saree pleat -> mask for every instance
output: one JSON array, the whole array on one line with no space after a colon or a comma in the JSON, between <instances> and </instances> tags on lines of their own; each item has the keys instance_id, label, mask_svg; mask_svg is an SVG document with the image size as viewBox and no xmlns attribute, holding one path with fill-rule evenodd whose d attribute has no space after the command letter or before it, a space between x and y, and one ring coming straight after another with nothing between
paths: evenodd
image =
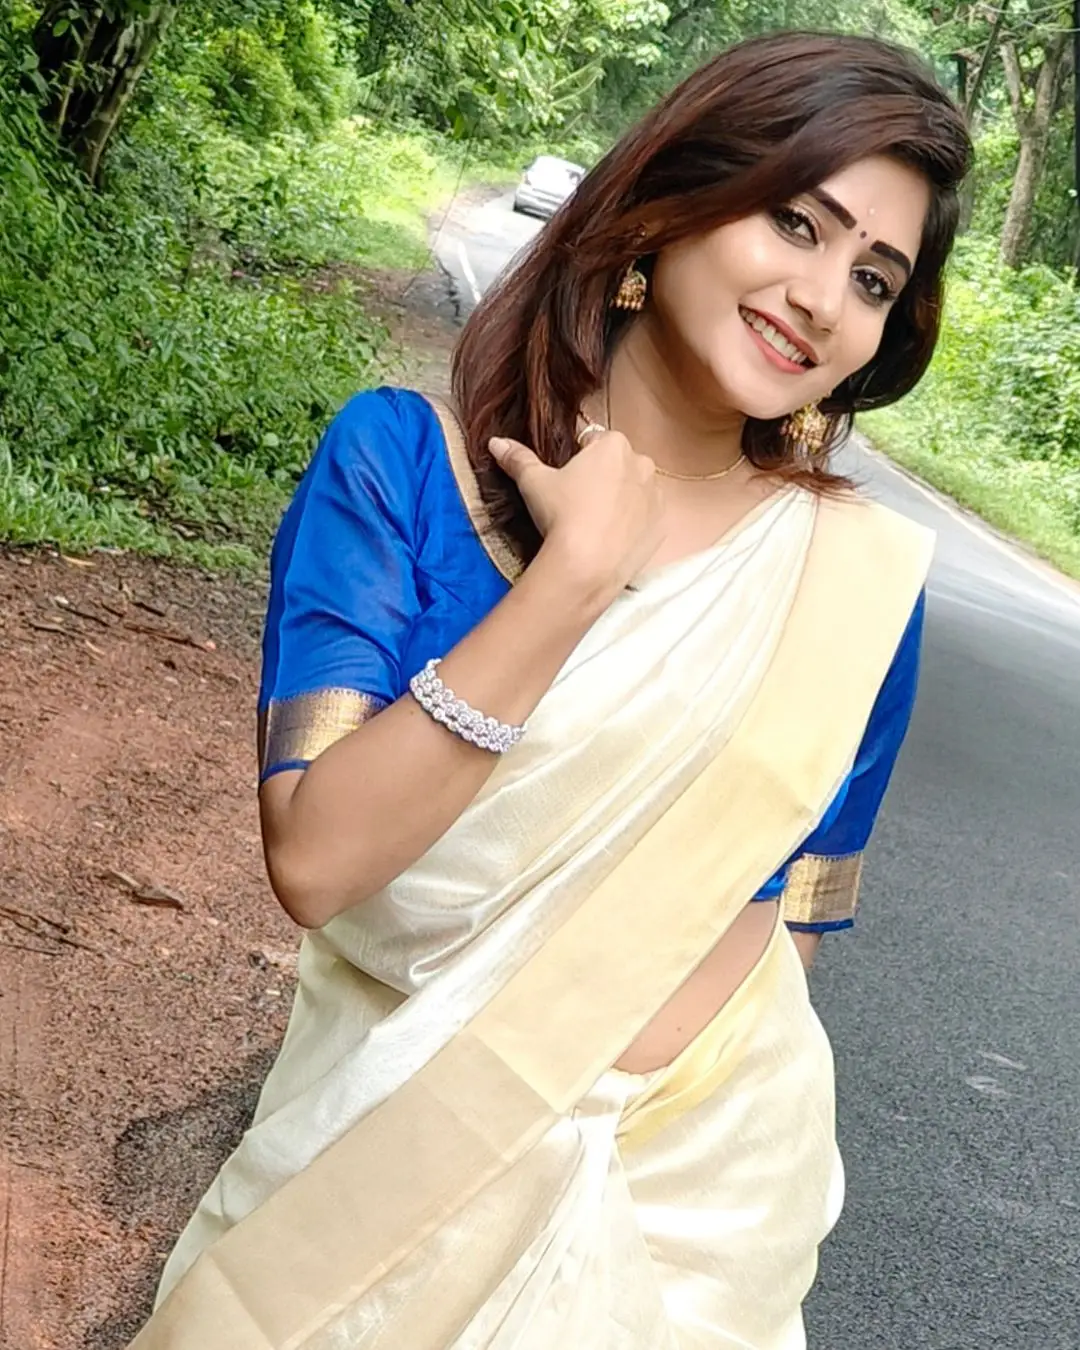
<instances>
[{"instance_id":1,"label":"saree pleat","mask_svg":"<svg viewBox=\"0 0 1080 1350\"><path fill-rule=\"evenodd\" d=\"M306 1350L389 1350L391 1346L443 1346L451 1350L735 1350L800 1350L805 1344L800 1307L815 1274L817 1247L834 1224L842 1203L843 1173L835 1143L831 1050L810 1002L802 966L786 929L778 922L765 952L726 1007L667 1069L642 1077L611 1070L514 1168L482 1191L366 1295L302 1343ZM436 1271L443 1273L436 1300L421 1293Z\"/></svg>"}]
</instances>

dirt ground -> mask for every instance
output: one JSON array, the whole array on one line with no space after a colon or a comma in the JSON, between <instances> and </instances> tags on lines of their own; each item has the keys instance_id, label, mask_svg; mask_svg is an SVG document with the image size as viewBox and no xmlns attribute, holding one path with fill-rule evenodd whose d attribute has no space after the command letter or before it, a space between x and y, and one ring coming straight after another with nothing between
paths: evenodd
<instances>
[{"instance_id":1,"label":"dirt ground","mask_svg":"<svg viewBox=\"0 0 1080 1350\"><path fill-rule=\"evenodd\" d=\"M122 1350L145 1318L164 1257L203 1190L244 1129L288 1018L299 933L277 906L263 878L256 808L253 729L263 597L259 584L101 552L79 559L41 550L0 552L0 1350ZM427 388L440 388L456 328L440 277L407 278L370 274L355 280L402 346L401 379Z\"/></svg>"}]
</instances>

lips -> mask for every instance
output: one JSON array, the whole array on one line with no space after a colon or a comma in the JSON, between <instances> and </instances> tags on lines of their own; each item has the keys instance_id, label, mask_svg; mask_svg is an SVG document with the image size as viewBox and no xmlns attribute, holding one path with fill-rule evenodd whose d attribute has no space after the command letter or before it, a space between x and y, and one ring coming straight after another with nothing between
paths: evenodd
<instances>
[{"instance_id":1,"label":"lips","mask_svg":"<svg viewBox=\"0 0 1080 1350\"><path fill-rule=\"evenodd\" d=\"M762 313L740 305L739 311L742 318L757 334L764 341L786 360L808 369L820 363L815 350L788 326L774 316Z\"/></svg>"}]
</instances>

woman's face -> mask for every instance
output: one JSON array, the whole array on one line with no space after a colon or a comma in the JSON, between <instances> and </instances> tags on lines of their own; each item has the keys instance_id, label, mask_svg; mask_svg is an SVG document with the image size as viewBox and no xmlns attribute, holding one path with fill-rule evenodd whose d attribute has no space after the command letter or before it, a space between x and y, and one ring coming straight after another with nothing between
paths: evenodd
<instances>
[{"instance_id":1,"label":"woman's face","mask_svg":"<svg viewBox=\"0 0 1080 1350\"><path fill-rule=\"evenodd\" d=\"M656 336L672 365L699 387L714 387L717 403L758 419L776 418L824 397L873 357L881 340L885 321L914 264L930 199L929 185L921 174L898 161L878 156L860 161L779 208L739 220L661 251L656 261L651 288L651 322L660 326Z\"/></svg>"}]
</instances>

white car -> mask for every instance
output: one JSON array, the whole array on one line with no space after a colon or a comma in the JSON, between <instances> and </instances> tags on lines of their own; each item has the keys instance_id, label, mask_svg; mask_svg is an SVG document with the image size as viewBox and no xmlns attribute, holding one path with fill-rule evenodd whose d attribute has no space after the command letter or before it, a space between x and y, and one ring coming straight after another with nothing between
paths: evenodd
<instances>
[{"instance_id":1,"label":"white car","mask_svg":"<svg viewBox=\"0 0 1080 1350\"><path fill-rule=\"evenodd\" d=\"M566 199L570 197L587 171L583 167L553 156L541 155L526 169L521 183L516 191L513 204L513 210L550 218Z\"/></svg>"}]
</instances>

